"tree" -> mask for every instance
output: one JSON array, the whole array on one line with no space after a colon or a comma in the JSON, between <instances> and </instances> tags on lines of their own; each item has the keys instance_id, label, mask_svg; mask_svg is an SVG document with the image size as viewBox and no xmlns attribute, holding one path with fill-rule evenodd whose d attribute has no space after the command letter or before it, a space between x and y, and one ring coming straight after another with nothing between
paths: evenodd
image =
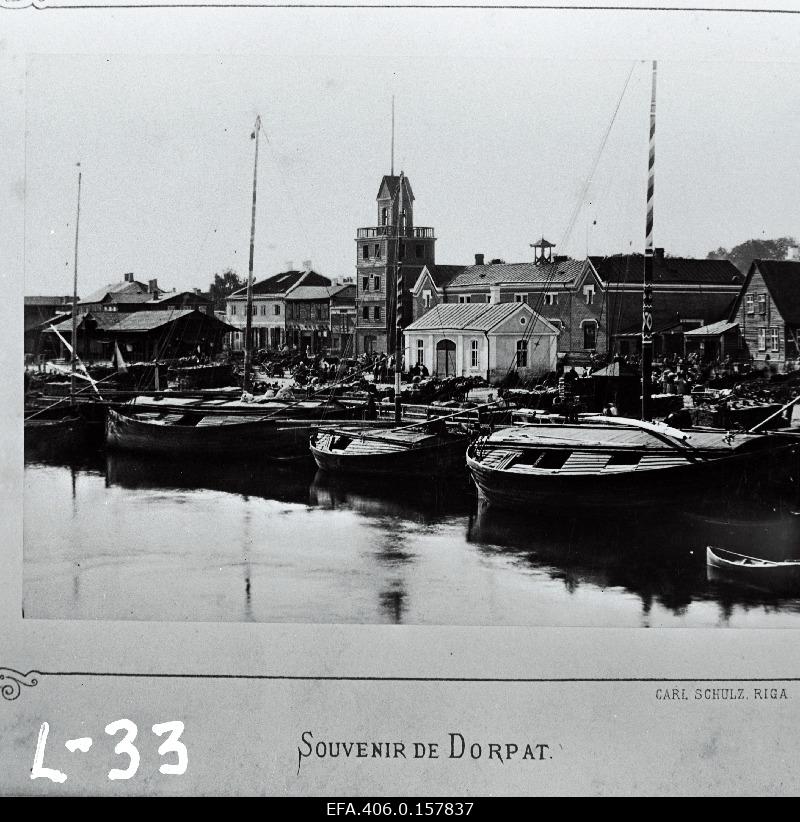
<instances>
[{"instance_id":1,"label":"tree","mask_svg":"<svg viewBox=\"0 0 800 822\"><path fill-rule=\"evenodd\" d=\"M729 250L721 247L708 253L707 259L726 259L731 261L743 274L747 273L753 260L757 259L778 260L786 259L789 249L798 246L797 240L793 237L782 237L775 239L753 239L745 241Z\"/></svg>"},{"instance_id":2,"label":"tree","mask_svg":"<svg viewBox=\"0 0 800 822\"><path fill-rule=\"evenodd\" d=\"M246 282L239 277L233 269L227 269L221 275L215 272L213 283L209 286L209 291L215 310L225 310L225 298L235 291L245 286Z\"/></svg>"}]
</instances>

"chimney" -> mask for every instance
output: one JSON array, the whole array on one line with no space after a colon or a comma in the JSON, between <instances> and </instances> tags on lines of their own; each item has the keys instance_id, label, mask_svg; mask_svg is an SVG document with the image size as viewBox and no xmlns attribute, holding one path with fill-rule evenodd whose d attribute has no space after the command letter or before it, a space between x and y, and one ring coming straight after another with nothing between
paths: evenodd
<instances>
[{"instance_id":1,"label":"chimney","mask_svg":"<svg viewBox=\"0 0 800 822\"><path fill-rule=\"evenodd\" d=\"M202 293L201 288L197 287L193 288L193 293L197 295L203 294Z\"/></svg>"},{"instance_id":2,"label":"chimney","mask_svg":"<svg viewBox=\"0 0 800 822\"><path fill-rule=\"evenodd\" d=\"M302 263L302 267L304 271L310 271L312 268L312 260L308 259L309 260L304 260Z\"/></svg>"},{"instance_id":3,"label":"chimney","mask_svg":"<svg viewBox=\"0 0 800 822\"><path fill-rule=\"evenodd\" d=\"M149 279L148 282L148 293L157 294L159 290L157 283L157 279Z\"/></svg>"},{"instance_id":4,"label":"chimney","mask_svg":"<svg viewBox=\"0 0 800 822\"><path fill-rule=\"evenodd\" d=\"M134 274L133 272L129 272L124 274L124 281L127 282L134 282Z\"/></svg>"},{"instance_id":5,"label":"chimney","mask_svg":"<svg viewBox=\"0 0 800 822\"><path fill-rule=\"evenodd\" d=\"M285 263L285 270L288 271L294 270L293 263L294 262L290 260Z\"/></svg>"},{"instance_id":6,"label":"chimney","mask_svg":"<svg viewBox=\"0 0 800 822\"><path fill-rule=\"evenodd\" d=\"M660 262L663 262L664 258L664 251L665 251L663 247L656 247L654 250L654 259Z\"/></svg>"},{"instance_id":7,"label":"chimney","mask_svg":"<svg viewBox=\"0 0 800 822\"><path fill-rule=\"evenodd\" d=\"M475 255L475 265L481 266L484 265L484 254L480 253L481 254L477 253Z\"/></svg>"}]
</instances>

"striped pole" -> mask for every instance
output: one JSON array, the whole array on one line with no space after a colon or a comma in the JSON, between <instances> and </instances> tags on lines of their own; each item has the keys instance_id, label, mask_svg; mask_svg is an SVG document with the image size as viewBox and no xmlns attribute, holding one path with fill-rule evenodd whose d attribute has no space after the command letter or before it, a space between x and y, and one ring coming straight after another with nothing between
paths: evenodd
<instances>
[{"instance_id":1,"label":"striped pole","mask_svg":"<svg viewBox=\"0 0 800 822\"><path fill-rule=\"evenodd\" d=\"M397 223L396 287L395 304L395 421L400 423L402 414L400 393L401 389L402 359L403 351L402 318L403 296L403 285L401 251L404 247L405 236L404 201L404 175L401 170L399 181L399 193Z\"/></svg>"},{"instance_id":2,"label":"striped pole","mask_svg":"<svg viewBox=\"0 0 800 822\"><path fill-rule=\"evenodd\" d=\"M643 285L642 322L642 394L641 415L643 420L650 420L652 415L651 408L653 344L653 319L652 296L654 243L653 242L654 184L656 101L657 61L652 61L652 79L650 117L647 200L645 251Z\"/></svg>"},{"instance_id":3,"label":"striped pole","mask_svg":"<svg viewBox=\"0 0 800 822\"><path fill-rule=\"evenodd\" d=\"M254 247L256 212L258 153L261 121L259 114L256 120L254 130L251 135L251 139L255 139L255 148L252 200L251 225L247 290L245 336L244 370L242 389L246 392L250 389L252 362L252 305L253 297L252 293L254 260Z\"/></svg>"}]
</instances>

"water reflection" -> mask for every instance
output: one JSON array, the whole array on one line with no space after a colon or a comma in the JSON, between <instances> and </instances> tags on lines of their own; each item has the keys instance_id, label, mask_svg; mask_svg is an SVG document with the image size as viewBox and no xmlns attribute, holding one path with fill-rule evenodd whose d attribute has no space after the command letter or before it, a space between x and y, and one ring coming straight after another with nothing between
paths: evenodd
<instances>
[{"instance_id":1,"label":"water reflection","mask_svg":"<svg viewBox=\"0 0 800 822\"><path fill-rule=\"evenodd\" d=\"M800 599L707 579L705 547L710 544L776 559L800 557L800 518L777 503L762 510L709 501L702 511L607 512L578 518L542 512L513 513L480 505L467 484L330 477L307 464L283 466L262 462L180 461L94 451L69 459L27 462L25 502L25 614L37 618L157 619L504 625L800 625Z\"/></svg>"}]
</instances>

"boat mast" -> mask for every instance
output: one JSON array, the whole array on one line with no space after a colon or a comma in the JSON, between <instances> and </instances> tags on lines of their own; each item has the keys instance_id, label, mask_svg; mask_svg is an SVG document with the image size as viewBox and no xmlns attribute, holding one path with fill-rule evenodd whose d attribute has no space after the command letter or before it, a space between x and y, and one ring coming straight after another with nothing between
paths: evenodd
<instances>
[{"instance_id":1,"label":"boat mast","mask_svg":"<svg viewBox=\"0 0 800 822\"><path fill-rule=\"evenodd\" d=\"M254 246L256 211L257 177L259 138L261 123L260 114L256 119L254 130L251 135L251 139L255 139L255 149L253 181L251 225L249 260L247 287L246 318L244 364L243 391L249 391L252 365L252 296L254 256Z\"/></svg>"},{"instance_id":2,"label":"boat mast","mask_svg":"<svg viewBox=\"0 0 800 822\"><path fill-rule=\"evenodd\" d=\"M642 345L641 376L642 386L641 416L644 421L652 418L651 405L653 340L652 286L653 280L653 211L655 144L657 61L652 61L652 77L650 117L646 229L643 286L642 322Z\"/></svg>"},{"instance_id":3,"label":"boat mast","mask_svg":"<svg viewBox=\"0 0 800 822\"><path fill-rule=\"evenodd\" d=\"M399 196L397 218L396 277L395 322L395 349L394 356L395 378L395 422L400 423L402 414L401 401L401 387L403 346L402 325L403 287L401 252L404 248L405 227L403 190L404 184L404 175L401 170L399 181Z\"/></svg>"},{"instance_id":4,"label":"boat mast","mask_svg":"<svg viewBox=\"0 0 800 822\"><path fill-rule=\"evenodd\" d=\"M71 406L75 403L77 353L77 288L78 266L78 251L80 208L82 174L79 163L76 164L79 170L78 177L77 207L75 233L74 262L73 295L71 333L71 344L72 348L71 365L70 398Z\"/></svg>"}]
</instances>

